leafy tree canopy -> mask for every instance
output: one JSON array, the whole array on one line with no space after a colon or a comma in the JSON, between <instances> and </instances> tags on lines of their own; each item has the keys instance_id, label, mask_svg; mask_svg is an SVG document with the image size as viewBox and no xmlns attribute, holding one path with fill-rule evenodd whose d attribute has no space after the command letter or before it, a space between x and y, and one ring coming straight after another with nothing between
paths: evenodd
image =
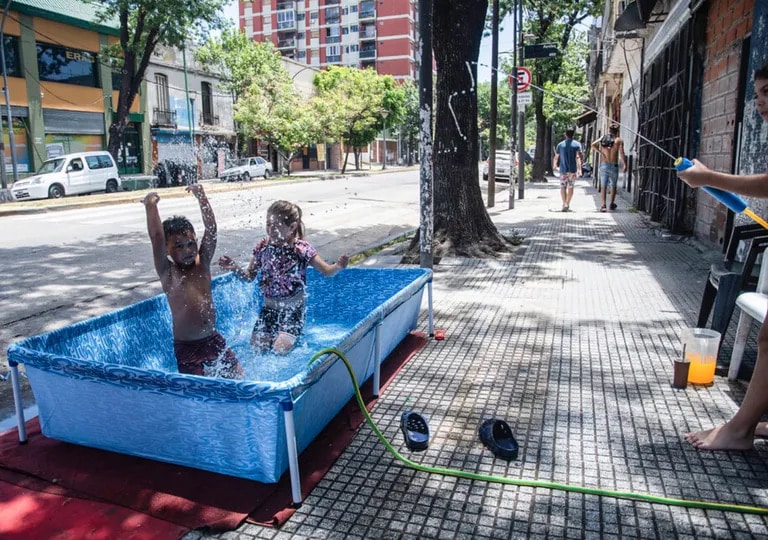
<instances>
[{"instance_id":1,"label":"leafy tree canopy","mask_svg":"<svg viewBox=\"0 0 768 540\"><path fill-rule=\"evenodd\" d=\"M195 57L205 68L225 75L224 87L236 96L241 96L255 81L281 81L290 83L290 76L282 64L279 52L268 42L257 42L248 38L245 34L234 28L229 28L224 30L221 36L208 39L203 45L196 50Z\"/></svg>"},{"instance_id":2,"label":"leafy tree canopy","mask_svg":"<svg viewBox=\"0 0 768 540\"><path fill-rule=\"evenodd\" d=\"M372 142L385 126L398 125L405 115L405 90L396 84L393 77L389 75L380 75L371 69L360 69L348 67L331 66L326 70L316 75L314 79L322 112L327 115L326 132L329 139L346 142L355 147L362 147Z\"/></svg>"}]
</instances>

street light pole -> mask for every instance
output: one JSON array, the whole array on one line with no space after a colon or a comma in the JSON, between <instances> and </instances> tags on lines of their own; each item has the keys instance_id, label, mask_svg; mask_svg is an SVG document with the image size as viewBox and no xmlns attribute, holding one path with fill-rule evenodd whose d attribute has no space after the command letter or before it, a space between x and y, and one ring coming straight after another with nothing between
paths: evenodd
<instances>
[{"instance_id":1,"label":"street light pole","mask_svg":"<svg viewBox=\"0 0 768 540\"><path fill-rule=\"evenodd\" d=\"M525 161L524 156L526 155L524 150L525 142L525 108L521 106L519 114L520 116L518 126L519 133L518 138L518 196L520 200L524 199L525 183ZM518 9L519 13L518 28L520 39L518 49L520 67L524 65L524 49L523 16L523 0L518 0Z\"/></svg>"},{"instance_id":2,"label":"street light pole","mask_svg":"<svg viewBox=\"0 0 768 540\"><path fill-rule=\"evenodd\" d=\"M487 187L488 191L487 200L487 207L491 208L495 206L495 181L496 159L497 119L497 105L498 95L497 91L498 67L498 38L499 16L499 0L493 0L492 15L492 26L491 77L490 100L489 153Z\"/></svg>"}]
</instances>

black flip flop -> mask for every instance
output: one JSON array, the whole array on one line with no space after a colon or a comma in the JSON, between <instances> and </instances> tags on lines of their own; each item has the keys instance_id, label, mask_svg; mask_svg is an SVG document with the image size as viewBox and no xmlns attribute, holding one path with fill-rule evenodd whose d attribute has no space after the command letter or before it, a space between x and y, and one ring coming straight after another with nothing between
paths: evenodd
<instances>
[{"instance_id":1,"label":"black flip flop","mask_svg":"<svg viewBox=\"0 0 768 540\"><path fill-rule=\"evenodd\" d=\"M421 415L412 411L405 411L401 417L401 429L403 433L407 447L412 451L422 451L427 449L429 440L429 428L426 419Z\"/></svg>"},{"instance_id":2,"label":"black flip flop","mask_svg":"<svg viewBox=\"0 0 768 540\"><path fill-rule=\"evenodd\" d=\"M488 419L483 421L479 429L479 436L484 445L497 457L509 461L516 459L518 455L519 446L513 435L510 427L505 421L498 419Z\"/></svg>"}]
</instances>

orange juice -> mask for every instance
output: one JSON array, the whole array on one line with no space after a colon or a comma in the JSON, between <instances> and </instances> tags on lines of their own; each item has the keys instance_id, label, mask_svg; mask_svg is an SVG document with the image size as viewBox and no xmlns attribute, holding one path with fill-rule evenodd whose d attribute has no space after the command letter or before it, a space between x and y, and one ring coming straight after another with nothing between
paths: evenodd
<instances>
[{"instance_id":1,"label":"orange juice","mask_svg":"<svg viewBox=\"0 0 768 540\"><path fill-rule=\"evenodd\" d=\"M716 355L709 355L702 357L702 355L694 353L686 353L686 359L690 361L688 380L689 384L708 385L713 383L716 364Z\"/></svg>"}]
</instances>

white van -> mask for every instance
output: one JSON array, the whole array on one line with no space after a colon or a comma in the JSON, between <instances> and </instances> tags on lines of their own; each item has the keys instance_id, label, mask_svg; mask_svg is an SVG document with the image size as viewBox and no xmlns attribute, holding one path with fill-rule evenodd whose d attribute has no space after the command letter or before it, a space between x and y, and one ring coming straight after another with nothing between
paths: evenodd
<instances>
[{"instance_id":1,"label":"white van","mask_svg":"<svg viewBox=\"0 0 768 540\"><path fill-rule=\"evenodd\" d=\"M63 196L103 191L110 193L120 190L120 180L117 167L111 155L105 151L75 153L60 156L45 161L40 168L34 175L18 181L14 183L11 189L13 195L16 200L25 200L51 198L62 198Z\"/></svg>"}]
</instances>

